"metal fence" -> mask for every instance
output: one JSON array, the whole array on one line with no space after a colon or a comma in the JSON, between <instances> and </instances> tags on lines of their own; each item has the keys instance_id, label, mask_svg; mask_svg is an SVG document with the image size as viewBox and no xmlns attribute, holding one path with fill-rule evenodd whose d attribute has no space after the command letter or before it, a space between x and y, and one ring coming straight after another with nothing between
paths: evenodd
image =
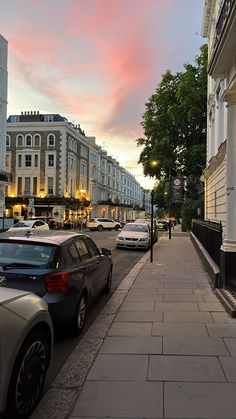
<instances>
[{"instance_id":1,"label":"metal fence","mask_svg":"<svg viewBox=\"0 0 236 419\"><path fill-rule=\"evenodd\" d=\"M220 250L222 243L222 225L220 221L219 223L215 222L208 221L192 220L192 231L193 233L204 247L216 264L220 267Z\"/></svg>"}]
</instances>

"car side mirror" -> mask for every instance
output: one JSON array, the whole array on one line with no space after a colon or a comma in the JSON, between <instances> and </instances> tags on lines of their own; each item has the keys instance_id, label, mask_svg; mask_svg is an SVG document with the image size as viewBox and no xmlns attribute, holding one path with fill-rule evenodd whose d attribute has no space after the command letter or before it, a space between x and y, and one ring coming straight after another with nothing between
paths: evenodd
<instances>
[{"instance_id":1,"label":"car side mirror","mask_svg":"<svg viewBox=\"0 0 236 419\"><path fill-rule=\"evenodd\" d=\"M111 254L111 250L107 248L102 248L101 250L101 254L102 254L106 256L110 256Z\"/></svg>"}]
</instances>

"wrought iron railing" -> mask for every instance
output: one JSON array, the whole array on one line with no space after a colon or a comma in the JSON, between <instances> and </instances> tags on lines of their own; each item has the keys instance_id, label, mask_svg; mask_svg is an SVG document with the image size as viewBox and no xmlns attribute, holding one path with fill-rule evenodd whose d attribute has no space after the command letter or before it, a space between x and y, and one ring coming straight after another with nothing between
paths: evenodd
<instances>
[{"instance_id":1,"label":"wrought iron railing","mask_svg":"<svg viewBox=\"0 0 236 419\"><path fill-rule=\"evenodd\" d=\"M214 261L220 267L220 250L222 243L222 226L221 222L203 221L197 220L193 220L192 225L192 231Z\"/></svg>"}]
</instances>

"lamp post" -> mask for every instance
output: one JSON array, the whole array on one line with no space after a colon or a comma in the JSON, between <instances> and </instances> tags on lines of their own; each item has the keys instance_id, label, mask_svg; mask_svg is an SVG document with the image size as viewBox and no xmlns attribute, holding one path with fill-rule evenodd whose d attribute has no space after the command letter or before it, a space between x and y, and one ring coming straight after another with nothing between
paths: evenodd
<instances>
[{"instance_id":1,"label":"lamp post","mask_svg":"<svg viewBox=\"0 0 236 419\"><path fill-rule=\"evenodd\" d=\"M153 212L154 206L154 194L152 190L151 193L151 237L150 254L150 263L154 262L153 261L153 223L154 225L153 220L153 214L154 210Z\"/></svg>"},{"instance_id":2,"label":"lamp post","mask_svg":"<svg viewBox=\"0 0 236 419\"><path fill-rule=\"evenodd\" d=\"M154 193L152 189L151 194L151 236L150 253L150 263L153 263L153 236L154 216ZM150 164L151 164L152 167L156 167L158 165L158 161L156 160L152 160Z\"/></svg>"}]
</instances>

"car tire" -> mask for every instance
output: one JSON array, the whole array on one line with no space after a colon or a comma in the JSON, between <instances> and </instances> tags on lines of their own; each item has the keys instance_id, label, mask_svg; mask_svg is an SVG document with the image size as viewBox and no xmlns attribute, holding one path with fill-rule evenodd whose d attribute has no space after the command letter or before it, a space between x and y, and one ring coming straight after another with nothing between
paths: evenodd
<instances>
[{"instance_id":1,"label":"car tire","mask_svg":"<svg viewBox=\"0 0 236 419\"><path fill-rule=\"evenodd\" d=\"M106 284L103 291L104 291L105 294L109 294L111 290L112 282L112 268L110 268L106 283Z\"/></svg>"},{"instance_id":2,"label":"car tire","mask_svg":"<svg viewBox=\"0 0 236 419\"><path fill-rule=\"evenodd\" d=\"M47 335L42 330L36 329L28 335L20 349L15 362L9 388L7 410L6 417L17 419L21 419L28 418L39 402L43 387L49 363L49 348L50 344Z\"/></svg>"},{"instance_id":3,"label":"car tire","mask_svg":"<svg viewBox=\"0 0 236 419\"><path fill-rule=\"evenodd\" d=\"M118 231L120 227L119 225L116 225L115 228L116 231Z\"/></svg>"},{"instance_id":4,"label":"car tire","mask_svg":"<svg viewBox=\"0 0 236 419\"><path fill-rule=\"evenodd\" d=\"M97 228L98 231L102 231L103 230L103 226L101 225L100 224Z\"/></svg>"},{"instance_id":5,"label":"car tire","mask_svg":"<svg viewBox=\"0 0 236 419\"><path fill-rule=\"evenodd\" d=\"M84 326L86 316L86 312L87 304L85 292L83 292L81 296L77 305L73 321L72 322L72 331L73 333L78 335L81 334L82 331Z\"/></svg>"}]
</instances>

